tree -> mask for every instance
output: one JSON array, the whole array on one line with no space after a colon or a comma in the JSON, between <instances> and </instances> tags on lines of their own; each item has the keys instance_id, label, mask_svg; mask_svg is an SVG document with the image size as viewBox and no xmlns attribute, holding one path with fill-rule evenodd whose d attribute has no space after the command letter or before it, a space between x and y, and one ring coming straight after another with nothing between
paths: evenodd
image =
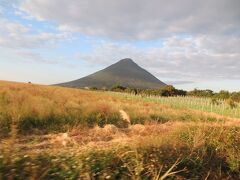
<instances>
[{"instance_id":1,"label":"tree","mask_svg":"<svg viewBox=\"0 0 240 180\"><path fill-rule=\"evenodd\" d=\"M214 96L219 99L229 99L230 97L230 93L228 91L222 90Z\"/></svg>"},{"instance_id":2,"label":"tree","mask_svg":"<svg viewBox=\"0 0 240 180\"><path fill-rule=\"evenodd\" d=\"M230 97L227 101L227 102L231 109L232 108L233 109L237 107L237 105Z\"/></svg>"},{"instance_id":3,"label":"tree","mask_svg":"<svg viewBox=\"0 0 240 180\"><path fill-rule=\"evenodd\" d=\"M123 92L124 91L128 88L125 87L120 85L114 85L111 89L111 91Z\"/></svg>"},{"instance_id":4,"label":"tree","mask_svg":"<svg viewBox=\"0 0 240 180\"><path fill-rule=\"evenodd\" d=\"M230 97L234 102L238 102L239 104L240 100L240 92L233 92Z\"/></svg>"}]
</instances>

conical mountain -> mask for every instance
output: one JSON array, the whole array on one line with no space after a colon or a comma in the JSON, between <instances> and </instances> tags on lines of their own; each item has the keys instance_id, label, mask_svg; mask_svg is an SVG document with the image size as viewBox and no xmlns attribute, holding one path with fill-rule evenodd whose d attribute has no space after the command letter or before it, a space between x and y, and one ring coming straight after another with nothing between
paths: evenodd
<instances>
[{"instance_id":1,"label":"conical mountain","mask_svg":"<svg viewBox=\"0 0 240 180\"><path fill-rule=\"evenodd\" d=\"M126 87L138 88L149 89L156 89L166 85L166 84L161 81L154 76L150 73L136 64L132 59L126 58L127 59L123 59L116 63L104 69L80 79L64 83L59 84L57 85L68 87L86 87L109 88L113 87L115 85L120 85Z\"/></svg>"}]
</instances>

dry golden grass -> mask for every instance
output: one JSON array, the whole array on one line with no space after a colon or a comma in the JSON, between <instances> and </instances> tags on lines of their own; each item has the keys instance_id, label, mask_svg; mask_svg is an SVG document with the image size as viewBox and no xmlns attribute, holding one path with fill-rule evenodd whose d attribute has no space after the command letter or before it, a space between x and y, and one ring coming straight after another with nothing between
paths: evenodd
<instances>
[{"instance_id":1,"label":"dry golden grass","mask_svg":"<svg viewBox=\"0 0 240 180\"><path fill-rule=\"evenodd\" d=\"M47 86L0 81L0 179L105 179L165 179L169 178L178 179L238 179L240 171L240 120L211 113L186 109L177 109L155 102L147 102L143 100L130 98L124 95L120 96L113 93Z\"/></svg>"},{"instance_id":2,"label":"dry golden grass","mask_svg":"<svg viewBox=\"0 0 240 180\"><path fill-rule=\"evenodd\" d=\"M139 123L143 124L152 121L195 121L228 121L230 118L211 113L212 114L204 112L186 109L176 109L154 102L146 102L136 99L130 99L124 96L120 97L108 92L99 92L49 86L43 86L31 84L27 84L4 82L0 82L0 113L4 116L8 117L19 125L20 130L23 133L29 133L33 131L37 133L47 133L51 131L56 131L66 130L74 126L82 126L87 125L94 126L96 123L100 125L108 124L108 121L116 121L117 119L121 119L122 112L126 112L127 119L131 119L132 124ZM48 123L52 123L55 127L49 130ZM102 122L95 122L97 119L102 119ZM58 122L61 126L60 130L57 126ZM119 124L119 126L124 126L124 124Z\"/></svg>"}]
</instances>

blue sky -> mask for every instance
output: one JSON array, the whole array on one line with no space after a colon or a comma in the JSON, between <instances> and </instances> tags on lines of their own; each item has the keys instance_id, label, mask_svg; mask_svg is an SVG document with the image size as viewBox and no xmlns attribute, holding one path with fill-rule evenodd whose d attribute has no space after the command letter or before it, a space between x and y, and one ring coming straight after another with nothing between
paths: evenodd
<instances>
[{"instance_id":1,"label":"blue sky","mask_svg":"<svg viewBox=\"0 0 240 180\"><path fill-rule=\"evenodd\" d=\"M159 0L148 1L144 0L121 1L111 0L100 1L96 0L85 1L81 0L76 1L70 0L1 0L0 8L0 80L7 80L25 82L29 81L42 84L52 84L77 79L101 69L126 57L131 58L141 66L149 71L161 80L183 89L191 89L195 88L206 89L240 91L240 14L239 10L240 4L239 0L214 0L210 2L206 0L200 1L182 0L181 4L176 0L163 1Z\"/></svg>"}]
</instances>

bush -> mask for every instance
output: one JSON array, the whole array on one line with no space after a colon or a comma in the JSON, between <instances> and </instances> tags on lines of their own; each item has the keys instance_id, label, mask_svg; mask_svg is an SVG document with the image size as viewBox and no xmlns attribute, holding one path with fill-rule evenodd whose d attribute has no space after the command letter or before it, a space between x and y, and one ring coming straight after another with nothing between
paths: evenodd
<instances>
[{"instance_id":1,"label":"bush","mask_svg":"<svg viewBox=\"0 0 240 180\"><path fill-rule=\"evenodd\" d=\"M112 87L111 90L112 91L122 92L126 90L127 88L123 86L117 85L116 85Z\"/></svg>"},{"instance_id":2,"label":"bush","mask_svg":"<svg viewBox=\"0 0 240 180\"><path fill-rule=\"evenodd\" d=\"M240 92L234 92L232 93L230 98L235 102L238 102L239 104L240 100Z\"/></svg>"},{"instance_id":3,"label":"bush","mask_svg":"<svg viewBox=\"0 0 240 180\"><path fill-rule=\"evenodd\" d=\"M222 90L220 92L215 94L214 96L219 99L229 99L230 97L230 93L228 91Z\"/></svg>"},{"instance_id":4,"label":"bush","mask_svg":"<svg viewBox=\"0 0 240 180\"><path fill-rule=\"evenodd\" d=\"M190 96L201 97L212 97L214 94L212 90L207 90L209 89L205 90L201 90L195 89L192 91L190 91L186 94Z\"/></svg>"}]
</instances>

